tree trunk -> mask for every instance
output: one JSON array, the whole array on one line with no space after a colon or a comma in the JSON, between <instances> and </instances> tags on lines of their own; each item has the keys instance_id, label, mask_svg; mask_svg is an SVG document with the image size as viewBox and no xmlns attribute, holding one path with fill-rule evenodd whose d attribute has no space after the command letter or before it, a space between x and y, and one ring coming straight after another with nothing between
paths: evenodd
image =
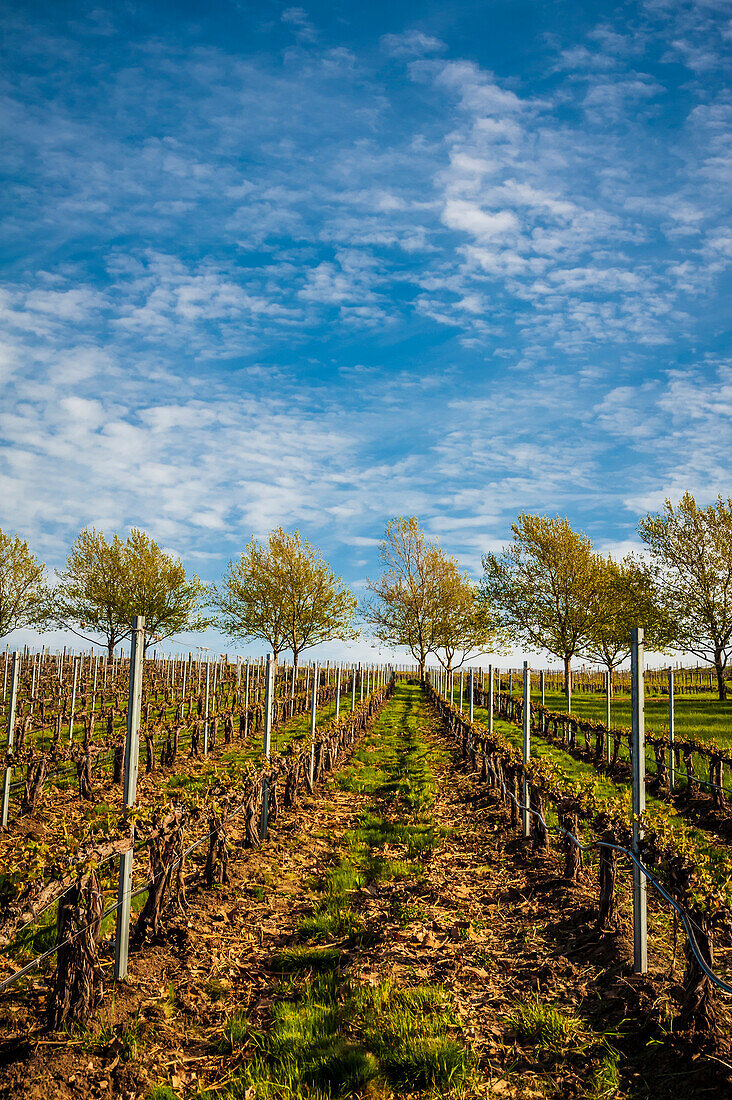
<instances>
[{"instance_id":1,"label":"tree trunk","mask_svg":"<svg viewBox=\"0 0 732 1100\"><path fill-rule=\"evenodd\" d=\"M564 691L567 702L567 708L569 711L569 702L571 695L571 655L565 655L563 659L564 667Z\"/></svg>"},{"instance_id":2,"label":"tree trunk","mask_svg":"<svg viewBox=\"0 0 732 1100\"><path fill-rule=\"evenodd\" d=\"M112 637L108 639L108 662L112 662L113 659L114 647L116 643L116 639L112 635Z\"/></svg>"},{"instance_id":3,"label":"tree trunk","mask_svg":"<svg viewBox=\"0 0 732 1100\"><path fill-rule=\"evenodd\" d=\"M715 654L715 668L717 679L718 697L721 702L727 700L727 693L726 684L724 676L725 669L725 665L722 660L721 654Z\"/></svg>"}]
</instances>

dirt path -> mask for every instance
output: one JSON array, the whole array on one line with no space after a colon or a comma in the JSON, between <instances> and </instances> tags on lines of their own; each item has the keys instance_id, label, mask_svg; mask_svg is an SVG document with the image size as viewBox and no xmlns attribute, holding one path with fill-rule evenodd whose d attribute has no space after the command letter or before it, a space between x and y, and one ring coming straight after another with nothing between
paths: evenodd
<instances>
[{"instance_id":1,"label":"dirt path","mask_svg":"<svg viewBox=\"0 0 732 1100\"><path fill-rule=\"evenodd\" d=\"M188 913L169 921L164 940L131 957L129 984L105 996L96 1026L59 1040L35 1035L19 1045L17 1034L42 1008L39 982L19 1014L1 1007L0 1097L121 1097L125 1100L167 1100L187 1096L249 1100L408 1095L419 1089L443 1096L573 1097L724 1096L727 1071L663 1032L664 1005L655 1002L651 983L629 979L623 939L592 937L592 886L568 887L560 878L557 854L539 858L527 853L508 826L507 815L461 767L417 687L402 685L349 763L296 811L283 815L267 846L236 858L229 886L189 893Z\"/></svg>"}]
</instances>

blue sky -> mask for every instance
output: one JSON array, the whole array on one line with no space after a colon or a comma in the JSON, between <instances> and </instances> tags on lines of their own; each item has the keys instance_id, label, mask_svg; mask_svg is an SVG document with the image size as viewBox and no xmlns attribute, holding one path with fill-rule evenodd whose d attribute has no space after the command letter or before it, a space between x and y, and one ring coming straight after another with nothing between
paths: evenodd
<instances>
[{"instance_id":1,"label":"blue sky","mask_svg":"<svg viewBox=\"0 0 732 1100\"><path fill-rule=\"evenodd\" d=\"M207 580L215 579L248 538L277 524L300 527L357 590L378 570L377 545L387 518L412 513L477 575L482 552L502 545L518 510L561 512L602 547L620 552L636 544L637 516L690 488L703 501L730 492L732 361L729 344L732 2L719 0L602 4L559 2L337 4L157 3L99 5L26 3L3 8L0 336L0 527L23 534L51 566L61 565L74 535L87 523L122 534L140 524Z\"/></svg>"}]
</instances>

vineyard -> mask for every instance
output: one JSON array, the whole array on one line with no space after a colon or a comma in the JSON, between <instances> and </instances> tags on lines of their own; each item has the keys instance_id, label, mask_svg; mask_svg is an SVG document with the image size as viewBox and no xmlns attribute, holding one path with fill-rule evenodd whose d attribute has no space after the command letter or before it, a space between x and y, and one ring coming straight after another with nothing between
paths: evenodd
<instances>
[{"instance_id":1,"label":"vineyard","mask_svg":"<svg viewBox=\"0 0 732 1100\"><path fill-rule=\"evenodd\" d=\"M716 738L649 729L645 744L647 805L639 831L632 813L633 731L622 724L608 727L578 704L602 699L603 681L576 683L572 713L546 705L558 697L548 674L431 671L423 688L411 669L277 664L143 657L134 642L129 660L65 654L17 654L6 660L3 697L7 744L0 843L0 1022L3 1054L0 1095L64 1095L116 1095L158 1100L194 1095L256 1098L367 1095L671 1096L679 1075L700 1091L727 1088L732 866L727 745ZM640 966L634 922L640 878L647 898L647 946ZM664 686L647 673L649 701ZM621 715L623 685L617 684L612 704Z\"/></svg>"}]
</instances>

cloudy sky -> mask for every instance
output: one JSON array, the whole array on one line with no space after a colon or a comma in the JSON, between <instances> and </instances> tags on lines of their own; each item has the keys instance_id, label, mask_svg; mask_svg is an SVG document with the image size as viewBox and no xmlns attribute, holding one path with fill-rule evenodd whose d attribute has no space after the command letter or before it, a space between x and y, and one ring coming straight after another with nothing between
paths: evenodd
<instances>
[{"instance_id":1,"label":"cloudy sky","mask_svg":"<svg viewBox=\"0 0 732 1100\"><path fill-rule=\"evenodd\" d=\"M638 515L689 488L703 501L730 492L732 357L729 345L732 169L732 0L651 0L623 3L451 0L288 7L265 0L122 1L111 5L27 2L3 5L2 107L3 222L0 294L0 527L24 535L51 566L62 564L72 538L87 523L121 534L140 524L206 579L215 579L252 534L297 524L356 588L378 570L377 543L389 516L414 513L477 575L482 551L502 545L520 509L566 514L605 550L633 545Z\"/></svg>"}]
</instances>

